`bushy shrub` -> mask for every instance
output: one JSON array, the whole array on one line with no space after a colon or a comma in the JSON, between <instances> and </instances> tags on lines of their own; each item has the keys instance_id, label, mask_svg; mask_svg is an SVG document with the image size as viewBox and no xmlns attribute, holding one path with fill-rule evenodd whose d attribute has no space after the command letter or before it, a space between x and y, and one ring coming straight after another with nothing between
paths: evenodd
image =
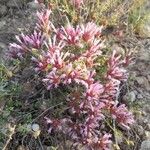
<instances>
[{"instance_id":1,"label":"bushy shrub","mask_svg":"<svg viewBox=\"0 0 150 150\"><path fill-rule=\"evenodd\" d=\"M130 18L135 16L134 20L138 18L139 18L140 11L138 11L139 14L134 15L134 11L138 8L142 9L141 8L146 2L146 0L132 0L128 1L124 0L91 0L69 0L71 1L63 0L35 0L41 3L44 3L48 5L55 11L58 12L59 10L59 15L67 15L67 16L72 23L85 22L93 20L98 24L102 24L108 26L124 26L128 25L129 26L133 24L130 21ZM134 26L134 21L133 23Z\"/></svg>"},{"instance_id":2,"label":"bushy shrub","mask_svg":"<svg viewBox=\"0 0 150 150\"><path fill-rule=\"evenodd\" d=\"M63 103L64 103L66 107L60 116L56 117L53 116L45 117L46 121L49 126L48 132L50 133L55 132L62 133L68 136L73 142L74 146L80 144L84 145L86 149L101 149L108 150L111 143L111 134L102 129L104 120L115 120L117 124L128 129L130 124L134 122L132 114L125 105L118 102L118 96L120 89L120 84L126 81L128 76L127 71L123 68L129 64L131 58L130 53L126 53L123 55L118 54L114 49L112 53L107 53L103 50L107 41L103 40L101 33L103 27L98 25L92 21L90 22L73 25L69 22L64 26L56 27L51 20L49 16L53 13L50 8L37 13L38 18L38 22L33 33L34 34L27 35L21 34L20 36L16 36L17 42L10 44L9 51L9 55L11 58L26 62L28 66L33 66L35 70L35 73L38 73L41 79L48 90L56 89L62 86L71 87L70 92ZM75 6L81 5L76 0ZM103 64L101 60L104 60ZM101 74L101 69L103 70Z\"/></svg>"}]
</instances>

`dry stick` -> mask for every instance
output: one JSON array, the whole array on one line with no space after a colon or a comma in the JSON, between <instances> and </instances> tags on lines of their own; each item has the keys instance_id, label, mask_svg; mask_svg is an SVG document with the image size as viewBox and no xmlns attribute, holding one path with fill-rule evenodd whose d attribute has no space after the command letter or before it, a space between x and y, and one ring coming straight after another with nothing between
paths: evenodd
<instances>
[{"instance_id":1,"label":"dry stick","mask_svg":"<svg viewBox=\"0 0 150 150\"><path fill-rule=\"evenodd\" d=\"M42 150L44 150L42 143L40 138L38 136L38 140Z\"/></svg>"},{"instance_id":2,"label":"dry stick","mask_svg":"<svg viewBox=\"0 0 150 150\"><path fill-rule=\"evenodd\" d=\"M11 140L14 133L15 133L16 125L13 126L15 127L11 127L10 134L8 140L7 140L5 145L2 150L6 150L7 147Z\"/></svg>"}]
</instances>

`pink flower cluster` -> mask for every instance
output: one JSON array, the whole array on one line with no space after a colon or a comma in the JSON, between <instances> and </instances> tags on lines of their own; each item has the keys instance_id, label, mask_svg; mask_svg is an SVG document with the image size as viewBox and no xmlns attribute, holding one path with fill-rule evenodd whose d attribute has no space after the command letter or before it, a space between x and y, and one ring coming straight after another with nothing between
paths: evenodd
<instances>
[{"instance_id":1,"label":"pink flower cluster","mask_svg":"<svg viewBox=\"0 0 150 150\"><path fill-rule=\"evenodd\" d=\"M104 119L109 115L113 119L121 125L127 128L134 122L132 114L127 109L124 105L118 105L116 99L119 92L120 81L126 81L127 77L127 73L123 66L129 59L125 57L124 59L114 51L111 56L107 58L107 70L104 82L97 80L97 76L102 76L95 71L99 67L99 63L96 61L99 56L102 56L102 49L104 46L104 41L100 38L102 27L97 26L94 22L89 22L86 24L81 24L73 27L70 23L64 27L56 28L49 19L50 18L51 10L45 10L38 13L38 22L34 32L32 35L25 35L17 36L17 43L10 44L10 54L12 58L17 58L21 59L26 57L30 58L37 72L43 72L45 76L42 80L48 90L59 87L60 84L68 85L73 84L75 88L66 98L67 106L70 115L60 118L62 119L54 118L46 118L47 124L50 124L49 133L54 131L63 133L67 135L73 140L75 144L81 143L87 147L87 149L96 149L109 150L109 146L111 143L111 135L108 133L102 133L100 129Z\"/></svg>"}]
</instances>

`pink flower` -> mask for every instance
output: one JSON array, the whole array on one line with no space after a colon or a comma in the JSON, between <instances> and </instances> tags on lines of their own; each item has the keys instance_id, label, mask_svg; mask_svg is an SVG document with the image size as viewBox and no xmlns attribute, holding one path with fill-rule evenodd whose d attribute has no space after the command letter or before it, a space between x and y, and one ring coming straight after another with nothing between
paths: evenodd
<instances>
[{"instance_id":1,"label":"pink flower","mask_svg":"<svg viewBox=\"0 0 150 150\"><path fill-rule=\"evenodd\" d=\"M87 99L92 100L93 99L97 99L101 93L103 93L104 90L102 85L97 82L95 83L94 83L88 86L88 87L85 94L87 98Z\"/></svg>"},{"instance_id":2,"label":"pink flower","mask_svg":"<svg viewBox=\"0 0 150 150\"><path fill-rule=\"evenodd\" d=\"M32 57L31 59L35 65L36 67L35 66L35 71L38 71L36 72L41 71L47 71L52 68L48 68L52 65L50 65L50 58L47 54L46 56L46 53L43 52L43 54L38 56L38 58Z\"/></svg>"},{"instance_id":3,"label":"pink flower","mask_svg":"<svg viewBox=\"0 0 150 150\"><path fill-rule=\"evenodd\" d=\"M119 91L120 81L112 78L113 79L111 79L105 84L104 88L104 92L106 95L115 97L116 95Z\"/></svg>"},{"instance_id":4,"label":"pink flower","mask_svg":"<svg viewBox=\"0 0 150 150\"><path fill-rule=\"evenodd\" d=\"M57 74L57 70L55 69L53 69L46 77L46 78L42 80L45 84L46 83L48 91L49 90L54 87L55 88L57 88L60 83L61 83L62 77Z\"/></svg>"},{"instance_id":5,"label":"pink flower","mask_svg":"<svg viewBox=\"0 0 150 150\"><path fill-rule=\"evenodd\" d=\"M111 109L111 113L114 119L116 119L117 122L128 129L129 129L129 125L133 124L134 122L133 116L131 112L129 112L129 111L123 103L122 105L118 106L113 106Z\"/></svg>"},{"instance_id":6,"label":"pink flower","mask_svg":"<svg viewBox=\"0 0 150 150\"><path fill-rule=\"evenodd\" d=\"M110 141L111 135L109 134L104 134L100 139L99 138L97 142L96 140L95 147L96 149L109 150L111 149L109 147L112 142L111 139Z\"/></svg>"},{"instance_id":7,"label":"pink flower","mask_svg":"<svg viewBox=\"0 0 150 150\"><path fill-rule=\"evenodd\" d=\"M34 33L30 35L25 37L25 39L30 49L31 48L40 49L42 46L44 42L45 38L42 34L41 32L34 31Z\"/></svg>"},{"instance_id":8,"label":"pink flower","mask_svg":"<svg viewBox=\"0 0 150 150\"><path fill-rule=\"evenodd\" d=\"M101 48L103 47L103 43L101 41L97 40L93 40L88 48L85 52L86 53L83 53L81 57L84 57L86 61L86 65L91 68L93 68L93 66L98 65L96 62L94 62L95 59L102 54Z\"/></svg>"},{"instance_id":9,"label":"pink flower","mask_svg":"<svg viewBox=\"0 0 150 150\"><path fill-rule=\"evenodd\" d=\"M51 57L50 62L54 68L60 69L64 67L63 66L65 65L65 59L68 59L66 58L70 56L70 53L66 52L67 53L61 52L58 50L56 51L51 55L50 53Z\"/></svg>"},{"instance_id":10,"label":"pink flower","mask_svg":"<svg viewBox=\"0 0 150 150\"><path fill-rule=\"evenodd\" d=\"M15 59L20 58L18 59L23 58L24 55L26 51L24 51L22 47L19 45L15 43L11 43L9 46L9 49L8 56Z\"/></svg>"},{"instance_id":11,"label":"pink flower","mask_svg":"<svg viewBox=\"0 0 150 150\"><path fill-rule=\"evenodd\" d=\"M39 30L44 32L45 33L50 33L51 29L51 23L49 19L50 18L51 10L47 9L47 10L39 12L37 12L38 21L37 25L36 25Z\"/></svg>"},{"instance_id":12,"label":"pink flower","mask_svg":"<svg viewBox=\"0 0 150 150\"><path fill-rule=\"evenodd\" d=\"M57 49L57 51L61 51L65 46L65 43L62 41L57 42L56 35L52 38L49 38L47 43L46 41L45 43L46 47L47 47L49 52L52 53L54 53Z\"/></svg>"},{"instance_id":13,"label":"pink flower","mask_svg":"<svg viewBox=\"0 0 150 150\"><path fill-rule=\"evenodd\" d=\"M66 44L80 46L79 40L80 42L81 30L79 26L75 27L77 28L72 27L69 23L66 28L62 27L61 29L58 29L57 33L57 37L60 39L65 41L66 42L68 43Z\"/></svg>"},{"instance_id":14,"label":"pink flower","mask_svg":"<svg viewBox=\"0 0 150 150\"><path fill-rule=\"evenodd\" d=\"M16 36L17 41L17 45L16 43L10 44L9 51L10 49L10 56L14 58L19 57L23 57L24 54L32 52L33 48L36 49L40 49L42 46L45 39L41 32L34 31L34 33L30 35L26 35L22 34L20 36Z\"/></svg>"},{"instance_id":15,"label":"pink flower","mask_svg":"<svg viewBox=\"0 0 150 150\"><path fill-rule=\"evenodd\" d=\"M30 52L31 50L29 49L34 48L37 49L41 48L42 45L44 40L44 37L41 32L34 31L34 33L28 36L28 35L21 34L21 36L16 36L16 38L23 50L24 49L28 49Z\"/></svg>"},{"instance_id":16,"label":"pink flower","mask_svg":"<svg viewBox=\"0 0 150 150\"><path fill-rule=\"evenodd\" d=\"M94 37L101 33L101 28L96 25L96 24L92 22L89 22L85 25L81 25L82 32L83 34L82 33L82 38L85 42L89 42L94 39Z\"/></svg>"},{"instance_id":17,"label":"pink flower","mask_svg":"<svg viewBox=\"0 0 150 150\"><path fill-rule=\"evenodd\" d=\"M87 103L86 109L88 110L87 112L88 116L86 117L85 122L86 126L90 127L92 129L96 129L94 128L99 127L99 121L105 118L103 114L102 115L102 110L105 106L105 104L98 101L98 100L96 101L92 101Z\"/></svg>"},{"instance_id":18,"label":"pink flower","mask_svg":"<svg viewBox=\"0 0 150 150\"><path fill-rule=\"evenodd\" d=\"M80 83L80 79L82 72L82 70L75 68L72 67L74 66L70 63L66 65L63 70L64 72L63 76L64 74L64 79L63 83L65 84L69 84L75 82L79 84Z\"/></svg>"},{"instance_id":19,"label":"pink flower","mask_svg":"<svg viewBox=\"0 0 150 150\"><path fill-rule=\"evenodd\" d=\"M107 77L110 78L114 78L121 81L126 81L127 77L127 73L125 69L123 68L121 68L122 63L121 59L120 61L121 56L116 56L116 52L114 51L111 57L108 62L108 68Z\"/></svg>"},{"instance_id":20,"label":"pink flower","mask_svg":"<svg viewBox=\"0 0 150 150\"><path fill-rule=\"evenodd\" d=\"M124 67L129 65L130 63L131 61L132 63L133 57L132 56L133 52L129 50L127 51L126 51L123 62L123 65Z\"/></svg>"},{"instance_id":21,"label":"pink flower","mask_svg":"<svg viewBox=\"0 0 150 150\"><path fill-rule=\"evenodd\" d=\"M56 119L50 119L46 117L45 118L47 123L50 127L48 130L49 134L50 133L53 131L51 130L60 131L62 128L60 120Z\"/></svg>"},{"instance_id":22,"label":"pink flower","mask_svg":"<svg viewBox=\"0 0 150 150\"><path fill-rule=\"evenodd\" d=\"M71 120L69 118L57 119L52 119L45 117L47 123L50 127L49 126L48 132L51 133L52 131L53 130L57 132L61 132L65 134L67 134L71 131L70 126L71 125L73 124Z\"/></svg>"}]
</instances>

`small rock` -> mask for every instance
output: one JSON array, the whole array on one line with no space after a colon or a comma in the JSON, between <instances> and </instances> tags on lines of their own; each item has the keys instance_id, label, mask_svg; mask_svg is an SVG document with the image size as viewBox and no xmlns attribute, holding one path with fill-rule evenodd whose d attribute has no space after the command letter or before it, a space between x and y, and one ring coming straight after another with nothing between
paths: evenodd
<instances>
[{"instance_id":1,"label":"small rock","mask_svg":"<svg viewBox=\"0 0 150 150\"><path fill-rule=\"evenodd\" d=\"M139 150L150 150L150 140L146 140L144 141L143 141L141 145L141 149Z\"/></svg>"},{"instance_id":2,"label":"small rock","mask_svg":"<svg viewBox=\"0 0 150 150\"><path fill-rule=\"evenodd\" d=\"M30 150L28 148L22 145L19 145L17 148L17 150Z\"/></svg>"},{"instance_id":3,"label":"small rock","mask_svg":"<svg viewBox=\"0 0 150 150\"><path fill-rule=\"evenodd\" d=\"M51 150L53 148L51 146L47 146L46 148L45 146L45 150Z\"/></svg>"},{"instance_id":4,"label":"small rock","mask_svg":"<svg viewBox=\"0 0 150 150\"><path fill-rule=\"evenodd\" d=\"M150 84L146 78L145 79L144 85L147 91L150 91Z\"/></svg>"},{"instance_id":5,"label":"small rock","mask_svg":"<svg viewBox=\"0 0 150 150\"><path fill-rule=\"evenodd\" d=\"M23 2L24 4L23 0L9 0L7 3L7 7L12 8L22 8L23 6Z\"/></svg>"},{"instance_id":6,"label":"small rock","mask_svg":"<svg viewBox=\"0 0 150 150\"><path fill-rule=\"evenodd\" d=\"M148 90L150 90L150 85L147 78L143 76L139 76L141 77L136 77L136 81L137 81L139 85L141 85L146 88L146 90L150 91Z\"/></svg>"},{"instance_id":7,"label":"small rock","mask_svg":"<svg viewBox=\"0 0 150 150\"><path fill-rule=\"evenodd\" d=\"M150 141L150 131L147 131L146 129L145 134L145 139L149 139Z\"/></svg>"},{"instance_id":8,"label":"small rock","mask_svg":"<svg viewBox=\"0 0 150 150\"><path fill-rule=\"evenodd\" d=\"M147 130L149 130L150 132L150 123L148 124L147 125Z\"/></svg>"},{"instance_id":9,"label":"small rock","mask_svg":"<svg viewBox=\"0 0 150 150\"><path fill-rule=\"evenodd\" d=\"M141 77L136 77L136 80L140 86L141 85L144 83L144 77L140 76Z\"/></svg>"},{"instance_id":10,"label":"small rock","mask_svg":"<svg viewBox=\"0 0 150 150\"><path fill-rule=\"evenodd\" d=\"M147 124L149 122L148 118L145 118L143 121L143 123Z\"/></svg>"},{"instance_id":11,"label":"small rock","mask_svg":"<svg viewBox=\"0 0 150 150\"><path fill-rule=\"evenodd\" d=\"M145 139L149 140L148 139L150 140L150 131L146 130L145 130L144 134L145 132Z\"/></svg>"},{"instance_id":12,"label":"small rock","mask_svg":"<svg viewBox=\"0 0 150 150\"><path fill-rule=\"evenodd\" d=\"M1 20L3 21L0 21L0 28L4 27L6 25L6 21L5 20Z\"/></svg>"},{"instance_id":13,"label":"small rock","mask_svg":"<svg viewBox=\"0 0 150 150\"><path fill-rule=\"evenodd\" d=\"M144 128L140 125L138 125L138 133L139 135L143 135L144 133Z\"/></svg>"},{"instance_id":14,"label":"small rock","mask_svg":"<svg viewBox=\"0 0 150 150\"><path fill-rule=\"evenodd\" d=\"M32 126L32 130L35 132L39 131L40 127L38 124L33 124Z\"/></svg>"},{"instance_id":15,"label":"small rock","mask_svg":"<svg viewBox=\"0 0 150 150\"><path fill-rule=\"evenodd\" d=\"M27 4L30 9L34 10L38 10L44 8L44 4L40 4L35 2L30 2Z\"/></svg>"},{"instance_id":16,"label":"small rock","mask_svg":"<svg viewBox=\"0 0 150 150\"><path fill-rule=\"evenodd\" d=\"M145 105L144 108L145 111L149 114L150 114L150 109L149 105Z\"/></svg>"},{"instance_id":17,"label":"small rock","mask_svg":"<svg viewBox=\"0 0 150 150\"><path fill-rule=\"evenodd\" d=\"M7 7L3 5L0 5L0 17L4 16L5 14L6 16L7 11Z\"/></svg>"},{"instance_id":18,"label":"small rock","mask_svg":"<svg viewBox=\"0 0 150 150\"><path fill-rule=\"evenodd\" d=\"M133 102L136 100L137 91L132 91L128 93L122 98L126 101Z\"/></svg>"},{"instance_id":19,"label":"small rock","mask_svg":"<svg viewBox=\"0 0 150 150\"><path fill-rule=\"evenodd\" d=\"M136 93L133 91L132 90L129 94L130 101L133 102L136 100Z\"/></svg>"},{"instance_id":20,"label":"small rock","mask_svg":"<svg viewBox=\"0 0 150 150\"><path fill-rule=\"evenodd\" d=\"M4 43L0 42L0 54L3 50L7 49L7 47Z\"/></svg>"},{"instance_id":21,"label":"small rock","mask_svg":"<svg viewBox=\"0 0 150 150\"><path fill-rule=\"evenodd\" d=\"M144 51L146 50L142 51L139 53L139 58L138 59L142 61L149 61L150 59L150 55L149 51ZM144 66L143 65L143 67L144 67Z\"/></svg>"},{"instance_id":22,"label":"small rock","mask_svg":"<svg viewBox=\"0 0 150 150\"><path fill-rule=\"evenodd\" d=\"M150 83L150 75L147 75L147 78Z\"/></svg>"},{"instance_id":23,"label":"small rock","mask_svg":"<svg viewBox=\"0 0 150 150\"><path fill-rule=\"evenodd\" d=\"M138 94L137 97L137 99L143 99L143 96L140 94Z\"/></svg>"}]
</instances>

